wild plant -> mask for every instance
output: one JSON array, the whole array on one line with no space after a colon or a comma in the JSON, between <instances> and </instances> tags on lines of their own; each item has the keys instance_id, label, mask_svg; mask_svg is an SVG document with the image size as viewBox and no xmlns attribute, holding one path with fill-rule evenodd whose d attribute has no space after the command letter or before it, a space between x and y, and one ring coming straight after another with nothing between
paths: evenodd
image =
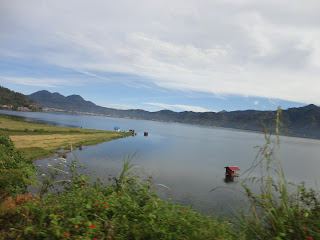
<instances>
[{"instance_id":1,"label":"wild plant","mask_svg":"<svg viewBox=\"0 0 320 240\"><path fill-rule=\"evenodd\" d=\"M278 107L275 124L275 139L271 134L264 133L266 142L264 146L260 147L256 160L253 166L250 171L260 166L261 174L259 178L250 177L243 181L242 184L246 192L250 205L251 210L247 214L242 208L242 214L237 223L239 224L241 233L248 239L320 239L320 219L319 196L316 191L306 189L305 184L297 185L291 183L286 180L280 159L280 128L284 128L281 119L281 109ZM260 193L254 193L250 187L250 184L258 184L260 187Z\"/></svg>"},{"instance_id":2,"label":"wild plant","mask_svg":"<svg viewBox=\"0 0 320 240\"><path fill-rule=\"evenodd\" d=\"M40 197L43 197L43 195L48 193L50 190L54 190L55 188L56 192L60 186L65 182L69 182L70 181L69 176L67 161L65 158L56 158L51 161L45 166L38 165L38 169L41 185L38 191Z\"/></svg>"},{"instance_id":3,"label":"wild plant","mask_svg":"<svg viewBox=\"0 0 320 240\"><path fill-rule=\"evenodd\" d=\"M132 159L129 155L124 162L122 171L117 178L110 179L112 184L108 184L99 179L91 182L86 175L79 173L76 160L68 164L64 159L56 160L56 164L49 167L48 172L43 177L45 185L41 186L42 198L32 197L13 209L6 208L0 211L0 240L5 239L222 239L234 239L235 234L231 229L230 223L199 214L189 206L185 207L173 202L160 200L156 192L156 186L152 182L151 178L140 178L134 164L131 164ZM56 186L64 187L61 191L48 191Z\"/></svg>"},{"instance_id":4,"label":"wild plant","mask_svg":"<svg viewBox=\"0 0 320 240\"><path fill-rule=\"evenodd\" d=\"M33 185L37 185L37 181L34 167L31 160L26 158L20 151L16 150L12 141L8 136L4 134L0 134L0 200L12 195L17 194L21 194L26 193L28 186Z\"/></svg>"}]
</instances>

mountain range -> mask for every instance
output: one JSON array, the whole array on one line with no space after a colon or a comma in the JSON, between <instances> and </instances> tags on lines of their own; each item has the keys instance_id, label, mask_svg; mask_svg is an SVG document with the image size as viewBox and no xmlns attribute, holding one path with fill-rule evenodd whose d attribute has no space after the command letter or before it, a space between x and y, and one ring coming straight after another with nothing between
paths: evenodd
<instances>
[{"instance_id":1,"label":"mountain range","mask_svg":"<svg viewBox=\"0 0 320 240\"><path fill-rule=\"evenodd\" d=\"M139 109L121 110L98 106L92 102L84 100L80 95L71 95L66 97L58 93L51 93L45 90L42 90L27 96L36 102L39 107L46 108L57 109L70 112L74 112L90 114L97 114L106 116L139 119L171 122L209 126L228 128L247 130L262 132L264 126L268 128L274 126L277 111L258 111L254 110L223 112L190 112L192 111L177 112L166 110L151 112ZM288 132L282 130L282 134L288 134L292 136L307 137L320 139L320 107L312 104L304 107L296 108L289 108L282 111L282 120Z\"/></svg>"}]
</instances>

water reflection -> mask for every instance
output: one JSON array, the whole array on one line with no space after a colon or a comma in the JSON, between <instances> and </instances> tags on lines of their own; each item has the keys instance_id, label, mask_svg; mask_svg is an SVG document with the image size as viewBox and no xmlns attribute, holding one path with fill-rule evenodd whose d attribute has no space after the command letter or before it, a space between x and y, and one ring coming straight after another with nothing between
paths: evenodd
<instances>
[{"instance_id":1,"label":"water reflection","mask_svg":"<svg viewBox=\"0 0 320 240\"><path fill-rule=\"evenodd\" d=\"M234 182L234 178L236 177L230 175L226 175L224 179L224 182L227 183L233 183Z\"/></svg>"}]
</instances>

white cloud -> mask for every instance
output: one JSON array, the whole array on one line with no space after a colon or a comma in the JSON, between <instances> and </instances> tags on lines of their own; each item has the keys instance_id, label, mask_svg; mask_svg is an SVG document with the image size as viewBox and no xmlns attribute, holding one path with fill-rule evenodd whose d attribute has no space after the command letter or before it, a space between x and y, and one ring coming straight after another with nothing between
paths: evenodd
<instances>
[{"instance_id":1,"label":"white cloud","mask_svg":"<svg viewBox=\"0 0 320 240\"><path fill-rule=\"evenodd\" d=\"M163 109L171 110L176 111L185 111L202 112L217 112L212 110L211 110L203 108L204 107L196 106L185 105L173 104L156 103L152 103L153 102L149 103L145 103L145 104L154 106L159 107Z\"/></svg>"},{"instance_id":2,"label":"white cloud","mask_svg":"<svg viewBox=\"0 0 320 240\"><path fill-rule=\"evenodd\" d=\"M102 107L111 108L122 110L134 109L138 108L132 105L118 104L107 104L109 105L105 105Z\"/></svg>"},{"instance_id":3,"label":"white cloud","mask_svg":"<svg viewBox=\"0 0 320 240\"><path fill-rule=\"evenodd\" d=\"M76 69L92 78L96 78L102 81L115 81L102 75L107 72L117 72L141 76L144 81L150 81L161 87L185 91L209 92L221 96L228 94L273 98L298 102L320 104L320 97L318 93L320 88L320 29L318 25L320 21L320 1L283 0L279 1L233 0L220 1L198 0L150 1L146 0L118 1L101 0L89 1L70 0L66 2L61 0L40 2L36 0L26 2L15 0L5 0L0 3L0 59L12 58L40 62L66 68ZM46 86L51 87L70 83L62 77L49 76L45 79L11 77L11 81L27 85ZM144 86L141 82L125 82L137 87Z\"/></svg>"},{"instance_id":4,"label":"white cloud","mask_svg":"<svg viewBox=\"0 0 320 240\"><path fill-rule=\"evenodd\" d=\"M258 105L259 103L259 101L254 101L254 105Z\"/></svg>"},{"instance_id":5,"label":"white cloud","mask_svg":"<svg viewBox=\"0 0 320 240\"><path fill-rule=\"evenodd\" d=\"M72 81L63 80L58 78L40 78L20 77L12 77L0 76L0 80L4 82L15 83L21 84L22 85L26 85L35 86L52 88L63 85L67 85L71 86L74 85L74 81L70 80Z\"/></svg>"}]
</instances>

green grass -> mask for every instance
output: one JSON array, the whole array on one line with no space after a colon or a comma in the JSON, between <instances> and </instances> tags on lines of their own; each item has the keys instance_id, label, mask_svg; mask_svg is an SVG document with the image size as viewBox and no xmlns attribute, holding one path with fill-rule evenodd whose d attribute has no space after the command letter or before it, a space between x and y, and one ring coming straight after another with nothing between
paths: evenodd
<instances>
[{"instance_id":1,"label":"green grass","mask_svg":"<svg viewBox=\"0 0 320 240\"><path fill-rule=\"evenodd\" d=\"M15 144L16 148L24 152L27 157L33 159L33 160L50 156L56 152L56 150L64 149L69 150L71 145L75 148L81 146L85 146L98 144L102 142L108 141L133 135L129 132L125 133L99 130L62 127L58 127L39 123L35 123L24 121L23 119L9 116L0 115L0 133L9 135Z\"/></svg>"},{"instance_id":2,"label":"green grass","mask_svg":"<svg viewBox=\"0 0 320 240\"><path fill-rule=\"evenodd\" d=\"M30 147L28 148L20 148L19 150L24 154L26 158L34 160L37 159L49 157L55 153L57 152L55 150L51 151L43 149L44 148L34 147Z\"/></svg>"}]
</instances>

